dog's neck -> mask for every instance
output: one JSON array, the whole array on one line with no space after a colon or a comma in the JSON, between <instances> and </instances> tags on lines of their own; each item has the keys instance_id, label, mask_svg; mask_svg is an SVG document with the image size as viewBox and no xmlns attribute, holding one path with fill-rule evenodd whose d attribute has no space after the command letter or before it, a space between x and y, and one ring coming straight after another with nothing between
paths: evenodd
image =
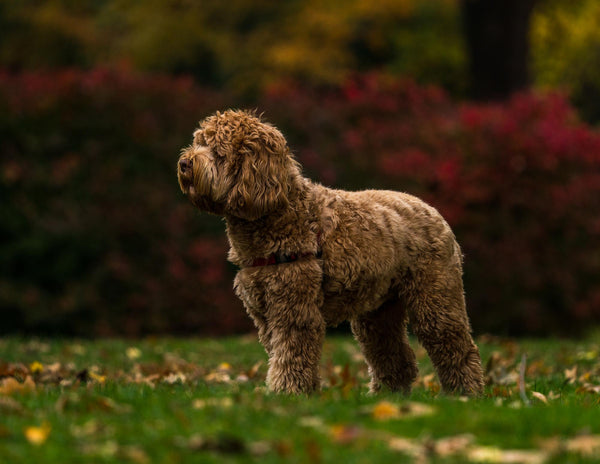
<instances>
[{"instance_id":1,"label":"dog's neck","mask_svg":"<svg viewBox=\"0 0 600 464\"><path fill-rule=\"evenodd\" d=\"M225 216L230 247L228 258L231 262L242 268L260 265L278 264L293 261L298 257L320 254L320 230L318 206L314 200L309 179L302 179L299 183L298 188L289 196L287 206L255 220L249 220L233 216Z\"/></svg>"}]
</instances>

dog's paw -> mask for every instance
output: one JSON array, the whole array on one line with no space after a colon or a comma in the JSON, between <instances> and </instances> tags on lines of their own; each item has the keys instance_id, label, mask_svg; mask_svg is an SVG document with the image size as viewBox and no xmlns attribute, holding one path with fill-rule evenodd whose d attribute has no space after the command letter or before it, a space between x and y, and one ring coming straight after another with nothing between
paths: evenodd
<instances>
[{"instance_id":1,"label":"dog's paw","mask_svg":"<svg viewBox=\"0 0 600 464\"><path fill-rule=\"evenodd\" d=\"M287 373L279 372L275 369L270 369L267 375L267 379L266 381L269 391L276 393L299 394L306 394L311 393L319 389L321 383L310 372L302 373Z\"/></svg>"}]
</instances>

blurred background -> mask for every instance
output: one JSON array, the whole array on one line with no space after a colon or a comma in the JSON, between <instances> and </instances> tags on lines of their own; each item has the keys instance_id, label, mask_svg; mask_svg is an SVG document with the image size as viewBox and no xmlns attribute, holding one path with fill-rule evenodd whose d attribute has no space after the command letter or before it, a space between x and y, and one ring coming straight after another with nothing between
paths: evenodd
<instances>
[{"instance_id":1,"label":"blurred background","mask_svg":"<svg viewBox=\"0 0 600 464\"><path fill-rule=\"evenodd\" d=\"M220 219L196 211L179 191L175 168L180 149L189 144L198 121L217 109L249 107L264 111L266 119L281 128L309 177L330 186L347 189L386 188L415 193L439 209L453 227L465 254L465 278L468 306L475 332L517 335L575 335L600 321L600 4L595 0L240 0L147 0L141 3L121 0L0 0L0 333L91 336L174 334L230 335L253 328L231 287L235 269L227 264L224 225Z\"/></svg>"}]
</instances>

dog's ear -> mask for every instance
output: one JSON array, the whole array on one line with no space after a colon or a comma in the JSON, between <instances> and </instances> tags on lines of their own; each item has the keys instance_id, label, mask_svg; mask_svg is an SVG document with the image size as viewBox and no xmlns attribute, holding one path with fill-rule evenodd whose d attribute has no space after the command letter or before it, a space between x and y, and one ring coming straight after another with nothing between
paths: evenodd
<instances>
[{"instance_id":1,"label":"dog's ear","mask_svg":"<svg viewBox=\"0 0 600 464\"><path fill-rule=\"evenodd\" d=\"M291 156L283 135L275 127L262 123L251 129L239 143L237 150L238 167L236 180L227 200L226 212L233 215L249 220L255 220L271 212L284 207L288 205L288 196L291 189L294 176L298 171L297 163Z\"/></svg>"}]
</instances>

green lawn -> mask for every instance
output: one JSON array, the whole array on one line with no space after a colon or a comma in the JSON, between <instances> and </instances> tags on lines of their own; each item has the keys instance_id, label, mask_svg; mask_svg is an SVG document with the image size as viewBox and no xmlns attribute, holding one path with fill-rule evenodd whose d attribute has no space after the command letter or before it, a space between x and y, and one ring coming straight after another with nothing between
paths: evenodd
<instances>
[{"instance_id":1,"label":"green lawn","mask_svg":"<svg viewBox=\"0 0 600 464\"><path fill-rule=\"evenodd\" d=\"M579 341L504 340L487 337L478 340L489 377L484 397L469 399L442 395L425 352L416 347L421 373L409 398L387 392L373 397L367 393L367 372L355 342L349 337L328 337L322 358L323 390L311 396L272 395L265 391L266 356L254 336L222 339L187 339L101 340L97 341L0 338L0 463L72 463L93 462L169 463L210 462L312 462L374 463L389 462L597 462L600 457L600 369L598 336ZM523 391L519 388L521 376L526 380Z\"/></svg>"}]
</instances>

